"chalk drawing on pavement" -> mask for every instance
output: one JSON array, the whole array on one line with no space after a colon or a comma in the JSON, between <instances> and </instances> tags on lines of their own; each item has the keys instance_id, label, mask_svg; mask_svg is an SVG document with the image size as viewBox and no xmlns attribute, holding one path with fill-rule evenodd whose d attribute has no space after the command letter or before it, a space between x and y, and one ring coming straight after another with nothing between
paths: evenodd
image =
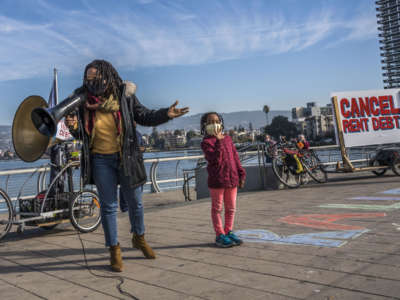
<instances>
[{"instance_id":1,"label":"chalk drawing on pavement","mask_svg":"<svg viewBox=\"0 0 400 300\"><path fill-rule=\"evenodd\" d=\"M288 244L289 245L306 245L324 247L340 247L346 244L348 241L357 237L364 233L370 231L367 229L335 231L297 234L286 236L281 236L271 231L259 229L252 229L248 230L234 231L238 236L246 242L263 243Z\"/></svg>"},{"instance_id":2,"label":"chalk drawing on pavement","mask_svg":"<svg viewBox=\"0 0 400 300\"><path fill-rule=\"evenodd\" d=\"M380 200L387 201L400 201L400 197L386 197L368 196L360 196L356 197L348 198L350 200L359 200L376 201L382 201Z\"/></svg>"},{"instance_id":3,"label":"chalk drawing on pavement","mask_svg":"<svg viewBox=\"0 0 400 300\"><path fill-rule=\"evenodd\" d=\"M396 189L392 189L381 192L381 193L386 194L396 195L400 195L400 188L394 188Z\"/></svg>"},{"instance_id":4,"label":"chalk drawing on pavement","mask_svg":"<svg viewBox=\"0 0 400 300\"><path fill-rule=\"evenodd\" d=\"M347 214L317 214L295 215L290 215L279 219L278 221L294 225L321 229L328 230L360 230L365 229L365 227L359 226L340 224L333 222L345 219L359 219L370 218L383 217L387 215L384 213L349 213Z\"/></svg>"},{"instance_id":5,"label":"chalk drawing on pavement","mask_svg":"<svg viewBox=\"0 0 400 300\"><path fill-rule=\"evenodd\" d=\"M400 230L400 224L394 223L391 224L396 227L397 227L396 230Z\"/></svg>"},{"instance_id":6,"label":"chalk drawing on pavement","mask_svg":"<svg viewBox=\"0 0 400 300\"><path fill-rule=\"evenodd\" d=\"M326 208L331 208L352 209L362 210L381 211L393 211L399 209L400 209L400 203L394 203L396 204L388 205L377 205L357 204L326 204L320 205L317 207Z\"/></svg>"}]
</instances>

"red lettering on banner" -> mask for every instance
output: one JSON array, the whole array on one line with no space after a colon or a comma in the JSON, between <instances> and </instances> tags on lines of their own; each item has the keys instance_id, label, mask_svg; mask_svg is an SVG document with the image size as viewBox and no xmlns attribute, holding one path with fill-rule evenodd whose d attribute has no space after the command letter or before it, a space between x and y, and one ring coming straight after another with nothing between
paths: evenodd
<instances>
[{"instance_id":1,"label":"red lettering on banner","mask_svg":"<svg viewBox=\"0 0 400 300\"><path fill-rule=\"evenodd\" d=\"M364 118L365 114L368 116L370 116L371 115L369 102L369 98L367 97L365 97L365 100L361 97L358 98L359 100L360 113Z\"/></svg>"},{"instance_id":2,"label":"red lettering on banner","mask_svg":"<svg viewBox=\"0 0 400 300\"><path fill-rule=\"evenodd\" d=\"M370 109L372 114L376 116L379 116L380 112L379 113L379 109L377 109L376 110L375 105L379 105L378 99L376 97L372 97L368 100L370 100Z\"/></svg>"},{"instance_id":3,"label":"red lettering on banner","mask_svg":"<svg viewBox=\"0 0 400 300\"><path fill-rule=\"evenodd\" d=\"M368 218L383 217L387 215L384 213L352 213L348 214L335 214L337 215L329 214L318 214L296 215L290 215L280 219L277 221L284 222L290 224L302 226L327 230L358 230L363 229L366 227L359 226L339 224L333 223L333 222L344 219L357 219Z\"/></svg>"},{"instance_id":4,"label":"red lettering on banner","mask_svg":"<svg viewBox=\"0 0 400 300\"><path fill-rule=\"evenodd\" d=\"M393 98L392 95L387 96L389 97L389 102L390 110L391 114L396 115L394 114L398 114L400 113L400 109L395 107L394 104Z\"/></svg>"},{"instance_id":5,"label":"red lettering on banner","mask_svg":"<svg viewBox=\"0 0 400 300\"><path fill-rule=\"evenodd\" d=\"M356 98L352 98L351 101L351 113L352 117L357 117L355 116L359 117L360 116L360 112Z\"/></svg>"},{"instance_id":6,"label":"red lettering on banner","mask_svg":"<svg viewBox=\"0 0 400 300\"><path fill-rule=\"evenodd\" d=\"M368 118L362 118L360 119L354 119L344 120L342 121L343 127L343 129L345 133L350 132L356 132L365 131L369 131L368 126Z\"/></svg>"},{"instance_id":7,"label":"red lettering on banner","mask_svg":"<svg viewBox=\"0 0 400 300\"><path fill-rule=\"evenodd\" d=\"M393 117L389 116L387 117L381 117L377 118L373 117L372 120L373 129L376 131L380 129L382 130L389 129L393 129L395 125L393 121Z\"/></svg>"},{"instance_id":8,"label":"red lettering on banner","mask_svg":"<svg viewBox=\"0 0 400 300\"><path fill-rule=\"evenodd\" d=\"M345 111L345 107L349 107L350 106L349 102L346 98L342 98L340 102L340 105L342 116L346 118L350 117L350 113L349 111Z\"/></svg>"},{"instance_id":9,"label":"red lettering on banner","mask_svg":"<svg viewBox=\"0 0 400 300\"><path fill-rule=\"evenodd\" d=\"M395 124L396 128L399 128L399 120L400 116L393 116L394 120L395 120Z\"/></svg>"},{"instance_id":10,"label":"red lettering on banner","mask_svg":"<svg viewBox=\"0 0 400 300\"><path fill-rule=\"evenodd\" d=\"M389 105L388 100L388 96L384 95L386 96L379 96L379 101L380 111L382 115L386 115L390 114Z\"/></svg>"}]
</instances>

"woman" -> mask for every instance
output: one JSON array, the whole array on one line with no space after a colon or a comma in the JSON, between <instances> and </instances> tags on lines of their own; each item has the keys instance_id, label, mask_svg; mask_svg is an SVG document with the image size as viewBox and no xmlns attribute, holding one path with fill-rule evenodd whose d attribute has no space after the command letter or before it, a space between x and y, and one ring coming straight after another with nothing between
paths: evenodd
<instances>
[{"instance_id":1,"label":"woman","mask_svg":"<svg viewBox=\"0 0 400 300\"><path fill-rule=\"evenodd\" d=\"M176 108L178 101L168 108L156 110L149 110L141 104L135 95L136 86L130 82L123 82L115 69L109 62L102 60L95 60L85 67L83 85L74 92L81 95L85 100L78 110L78 116L66 116L66 122L72 135L83 140L81 168L81 174L84 184L95 184L99 193L102 223L105 237L105 245L109 247L111 270L121 273L123 266L120 247L117 234L117 212L118 208L117 195L117 187L120 183L121 193L128 202L132 236L132 245L142 251L146 258L155 259L155 254L144 238L145 227L141 197L136 197L146 181L146 175L143 163L143 158L136 137L136 128L135 122L144 126L156 126L174 118L181 116L189 111L188 107L180 109Z\"/></svg>"}]
</instances>

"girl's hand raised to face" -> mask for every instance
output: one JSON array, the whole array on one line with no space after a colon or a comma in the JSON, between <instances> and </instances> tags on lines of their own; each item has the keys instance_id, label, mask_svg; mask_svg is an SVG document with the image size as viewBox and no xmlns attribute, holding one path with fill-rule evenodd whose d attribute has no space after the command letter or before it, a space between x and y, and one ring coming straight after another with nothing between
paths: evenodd
<instances>
[{"instance_id":1,"label":"girl's hand raised to face","mask_svg":"<svg viewBox=\"0 0 400 300\"><path fill-rule=\"evenodd\" d=\"M220 127L218 128L216 128L214 132L214 136L219 140L223 139L224 138L224 134L222 132L222 128Z\"/></svg>"},{"instance_id":2,"label":"girl's hand raised to face","mask_svg":"<svg viewBox=\"0 0 400 300\"><path fill-rule=\"evenodd\" d=\"M220 140L224 139L224 133L223 135L222 131L218 131L220 132L217 132L214 134L217 139Z\"/></svg>"}]
</instances>

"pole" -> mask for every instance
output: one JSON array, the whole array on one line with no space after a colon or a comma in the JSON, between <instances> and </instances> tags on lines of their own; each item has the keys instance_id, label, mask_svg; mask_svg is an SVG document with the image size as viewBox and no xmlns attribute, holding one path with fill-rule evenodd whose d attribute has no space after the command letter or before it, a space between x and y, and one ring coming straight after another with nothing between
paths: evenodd
<instances>
[{"instance_id":1,"label":"pole","mask_svg":"<svg viewBox=\"0 0 400 300\"><path fill-rule=\"evenodd\" d=\"M55 88L55 105L59 104L58 103L58 85L57 70L58 69L54 68L54 72Z\"/></svg>"},{"instance_id":2,"label":"pole","mask_svg":"<svg viewBox=\"0 0 400 300\"><path fill-rule=\"evenodd\" d=\"M345 147L342 125L340 121L339 114L339 110L337 102L337 97L335 96L336 97L332 97L332 102L335 114L335 118L339 142L341 153L343 164L343 169L346 171L351 171L351 173L355 169L347 155L347 153ZM337 170L341 169L339 161L337 165Z\"/></svg>"}]
</instances>

